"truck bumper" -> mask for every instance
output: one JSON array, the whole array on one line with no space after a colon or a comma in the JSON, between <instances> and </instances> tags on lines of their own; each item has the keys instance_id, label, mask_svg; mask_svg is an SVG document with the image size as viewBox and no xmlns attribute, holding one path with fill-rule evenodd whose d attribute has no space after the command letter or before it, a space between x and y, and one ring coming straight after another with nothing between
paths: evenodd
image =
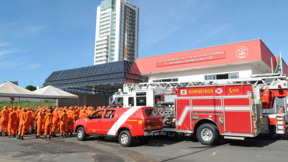
<instances>
[{"instance_id":1,"label":"truck bumper","mask_svg":"<svg viewBox=\"0 0 288 162\"><path fill-rule=\"evenodd\" d=\"M166 130L162 129L161 130L157 130L149 131L144 132L144 136L156 136L160 135L160 132L164 132Z\"/></svg>"}]
</instances>

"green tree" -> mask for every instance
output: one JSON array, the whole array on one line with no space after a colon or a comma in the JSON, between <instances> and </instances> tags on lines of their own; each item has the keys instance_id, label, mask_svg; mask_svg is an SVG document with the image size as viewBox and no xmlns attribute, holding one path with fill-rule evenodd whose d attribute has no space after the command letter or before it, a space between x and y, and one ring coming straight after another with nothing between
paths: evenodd
<instances>
[{"instance_id":1,"label":"green tree","mask_svg":"<svg viewBox=\"0 0 288 162\"><path fill-rule=\"evenodd\" d=\"M14 97L10 97L10 101L11 107L13 107L13 103L15 99ZM9 81L12 83L18 85L18 81Z\"/></svg>"},{"instance_id":2,"label":"green tree","mask_svg":"<svg viewBox=\"0 0 288 162\"><path fill-rule=\"evenodd\" d=\"M32 85L28 85L28 87L27 85L25 89L32 91L36 90L37 88L36 87Z\"/></svg>"}]
</instances>

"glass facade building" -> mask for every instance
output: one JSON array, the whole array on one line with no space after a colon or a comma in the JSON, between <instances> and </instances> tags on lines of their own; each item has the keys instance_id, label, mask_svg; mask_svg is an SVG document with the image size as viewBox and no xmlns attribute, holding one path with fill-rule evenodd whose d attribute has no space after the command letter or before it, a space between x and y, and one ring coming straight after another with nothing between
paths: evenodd
<instances>
[{"instance_id":1,"label":"glass facade building","mask_svg":"<svg viewBox=\"0 0 288 162\"><path fill-rule=\"evenodd\" d=\"M143 82L144 78L142 77L140 72L136 64L137 63L126 61L117 61L119 62L114 62L98 65L84 67L72 69L58 71L54 71L45 81L44 86L51 85L66 91L82 93L97 94L111 94L115 92L120 88L122 89L124 83L138 83Z\"/></svg>"},{"instance_id":2,"label":"glass facade building","mask_svg":"<svg viewBox=\"0 0 288 162\"><path fill-rule=\"evenodd\" d=\"M139 8L127 0L103 0L97 8L96 31L95 40L94 61L94 65L117 61L124 60L135 62L138 57L139 28Z\"/></svg>"}]
</instances>

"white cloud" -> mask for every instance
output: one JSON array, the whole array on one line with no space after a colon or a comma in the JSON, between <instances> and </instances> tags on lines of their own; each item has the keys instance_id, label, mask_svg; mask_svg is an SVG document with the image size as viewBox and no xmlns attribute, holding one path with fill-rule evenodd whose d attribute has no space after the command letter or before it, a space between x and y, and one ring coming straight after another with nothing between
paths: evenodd
<instances>
[{"instance_id":1,"label":"white cloud","mask_svg":"<svg viewBox=\"0 0 288 162\"><path fill-rule=\"evenodd\" d=\"M36 63L33 63L29 65L25 68L31 69L35 69L41 67L41 65Z\"/></svg>"},{"instance_id":2,"label":"white cloud","mask_svg":"<svg viewBox=\"0 0 288 162\"><path fill-rule=\"evenodd\" d=\"M142 43L140 48L143 49L143 48L147 48L157 43L166 37L175 32L180 28L178 26L174 26L176 27L173 27L167 30L161 29L163 31L153 31L148 34L151 36L149 40L148 38L144 43Z\"/></svg>"},{"instance_id":3,"label":"white cloud","mask_svg":"<svg viewBox=\"0 0 288 162\"><path fill-rule=\"evenodd\" d=\"M222 25L217 28L216 29L209 32L203 37L201 38L203 39L197 40L198 44L200 42L202 42L216 35L224 30L224 29L229 25L225 24L223 25Z\"/></svg>"},{"instance_id":4,"label":"white cloud","mask_svg":"<svg viewBox=\"0 0 288 162\"><path fill-rule=\"evenodd\" d=\"M0 69L7 69L11 68L24 64L23 62L11 61L3 61L5 62L1 62L0 67Z\"/></svg>"},{"instance_id":5,"label":"white cloud","mask_svg":"<svg viewBox=\"0 0 288 162\"><path fill-rule=\"evenodd\" d=\"M9 43L0 43L0 47L1 47L9 45Z\"/></svg>"},{"instance_id":6,"label":"white cloud","mask_svg":"<svg viewBox=\"0 0 288 162\"><path fill-rule=\"evenodd\" d=\"M40 31L45 29L49 27L45 25L41 25L37 26L27 27L28 30L34 32Z\"/></svg>"},{"instance_id":7,"label":"white cloud","mask_svg":"<svg viewBox=\"0 0 288 162\"><path fill-rule=\"evenodd\" d=\"M3 55L11 54L16 53L22 52L26 52L28 50L3 50L1 51L0 52L0 57Z\"/></svg>"}]
</instances>

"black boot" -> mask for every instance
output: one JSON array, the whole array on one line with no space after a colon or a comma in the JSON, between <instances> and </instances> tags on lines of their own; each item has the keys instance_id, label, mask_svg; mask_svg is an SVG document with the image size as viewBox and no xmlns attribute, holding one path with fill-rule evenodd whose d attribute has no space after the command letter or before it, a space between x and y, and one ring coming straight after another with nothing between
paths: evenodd
<instances>
[{"instance_id":1,"label":"black boot","mask_svg":"<svg viewBox=\"0 0 288 162\"><path fill-rule=\"evenodd\" d=\"M8 132L5 132L5 136L8 136Z\"/></svg>"},{"instance_id":2,"label":"black boot","mask_svg":"<svg viewBox=\"0 0 288 162\"><path fill-rule=\"evenodd\" d=\"M41 135L45 134L43 133L45 132L41 132Z\"/></svg>"},{"instance_id":3,"label":"black boot","mask_svg":"<svg viewBox=\"0 0 288 162\"><path fill-rule=\"evenodd\" d=\"M70 132L70 136L72 136L72 132Z\"/></svg>"},{"instance_id":4,"label":"black boot","mask_svg":"<svg viewBox=\"0 0 288 162\"><path fill-rule=\"evenodd\" d=\"M35 133L33 129L32 132L33 135Z\"/></svg>"},{"instance_id":5,"label":"black boot","mask_svg":"<svg viewBox=\"0 0 288 162\"><path fill-rule=\"evenodd\" d=\"M25 136L21 136L21 140L25 140L24 139L23 137Z\"/></svg>"},{"instance_id":6,"label":"black boot","mask_svg":"<svg viewBox=\"0 0 288 162\"><path fill-rule=\"evenodd\" d=\"M54 132L52 137L57 137L55 133Z\"/></svg>"},{"instance_id":7,"label":"black boot","mask_svg":"<svg viewBox=\"0 0 288 162\"><path fill-rule=\"evenodd\" d=\"M25 134L29 134L29 131L26 131Z\"/></svg>"},{"instance_id":8,"label":"black boot","mask_svg":"<svg viewBox=\"0 0 288 162\"><path fill-rule=\"evenodd\" d=\"M20 141L21 137L19 134L17 139L19 139Z\"/></svg>"},{"instance_id":9,"label":"black boot","mask_svg":"<svg viewBox=\"0 0 288 162\"><path fill-rule=\"evenodd\" d=\"M43 140L47 140L47 139L46 135Z\"/></svg>"},{"instance_id":10,"label":"black boot","mask_svg":"<svg viewBox=\"0 0 288 162\"><path fill-rule=\"evenodd\" d=\"M69 132L67 132L66 134L68 137L69 133Z\"/></svg>"},{"instance_id":11,"label":"black boot","mask_svg":"<svg viewBox=\"0 0 288 162\"><path fill-rule=\"evenodd\" d=\"M14 139L16 136L16 134L13 134Z\"/></svg>"},{"instance_id":12,"label":"black boot","mask_svg":"<svg viewBox=\"0 0 288 162\"><path fill-rule=\"evenodd\" d=\"M2 136L2 132L0 132L0 136Z\"/></svg>"},{"instance_id":13,"label":"black boot","mask_svg":"<svg viewBox=\"0 0 288 162\"><path fill-rule=\"evenodd\" d=\"M11 135L9 136L8 137L8 138L12 138L12 135Z\"/></svg>"},{"instance_id":14,"label":"black boot","mask_svg":"<svg viewBox=\"0 0 288 162\"><path fill-rule=\"evenodd\" d=\"M49 135L49 140L51 140L51 135Z\"/></svg>"}]
</instances>

